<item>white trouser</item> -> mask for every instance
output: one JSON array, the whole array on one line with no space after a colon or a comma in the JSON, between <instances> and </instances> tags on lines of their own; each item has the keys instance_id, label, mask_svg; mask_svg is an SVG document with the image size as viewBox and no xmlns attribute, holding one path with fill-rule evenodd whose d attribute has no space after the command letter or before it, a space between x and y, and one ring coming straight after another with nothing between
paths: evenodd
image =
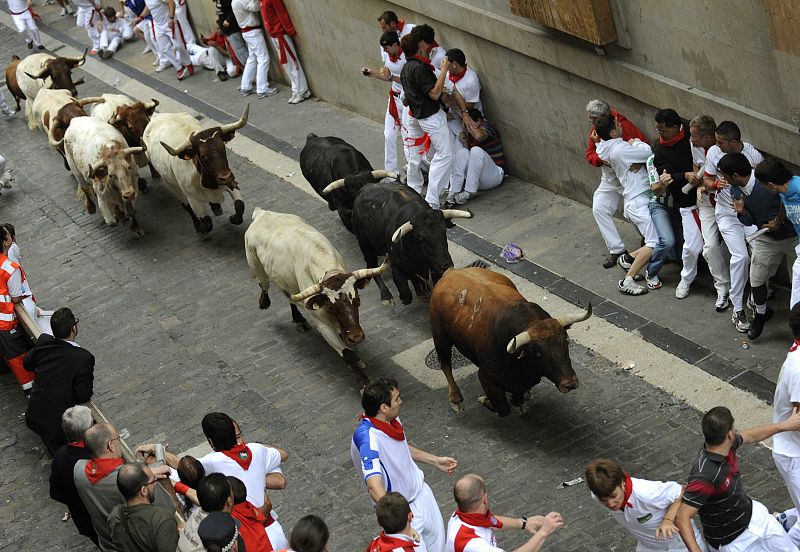
<instances>
[{"instance_id":1,"label":"white trouser","mask_svg":"<svg viewBox=\"0 0 800 552\"><path fill-rule=\"evenodd\" d=\"M9 109L9 107L5 99L4 93L3 92L1 87L0 89L0 109ZM1 169L0 171L0 175L1 177L3 171ZM5 163L3 159L3 167Z\"/></svg>"},{"instance_id":2,"label":"white trouser","mask_svg":"<svg viewBox=\"0 0 800 552\"><path fill-rule=\"evenodd\" d=\"M721 217L719 203L716 208L716 219L719 231L730 253L729 273L731 282L730 289L730 300L736 312L743 310L743 292L748 280L750 260L745 239L744 227L735 215L723 214Z\"/></svg>"},{"instance_id":3,"label":"white trouser","mask_svg":"<svg viewBox=\"0 0 800 552\"><path fill-rule=\"evenodd\" d=\"M784 481L795 508L800 508L800 457L790 457L773 452L773 458L777 469ZM796 546L800 546L800 523L795 523L788 532L788 535Z\"/></svg>"},{"instance_id":4,"label":"white trouser","mask_svg":"<svg viewBox=\"0 0 800 552\"><path fill-rule=\"evenodd\" d=\"M704 247L699 214L696 207L679 208L682 220L683 236L684 241L682 253L682 259L683 267L681 271L681 280L690 284L696 279L699 257L703 251Z\"/></svg>"},{"instance_id":5,"label":"white trouser","mask_svg":"<svg viewBox=\"0 0 800 552\"><path fill-rule=\"evenodd\" d=\"M645 246L654 248L658 242L659 238L649 210L649 198L645 193L625 201L623 213L625 217L634 224L645 240Z\"/></svg>"},{"instance_id":6,"label":"white trouser","mask_svg":"<svg viewBox=\"0 0 800 552\"><path fill-rule=\"evenodd\" d=\"M427 133L431 141L431 146L434 151L434 155L431 161L428 177L428 189L425 199L433 209L440 209L439 196L448 183L453 159L451 139L444 111L440 108L436 113L423 119L409 117L409 137L413 134ZM410 148L412 156L417 157L417 167L421 156L417 148Z\"/></svg>"},{"instance_id":7,"label":"white trouser","mask_svg":"<svg viewBox=\"0 0 800 552\"><path fill-rule=\"evenodd\" d=\"M177 36L179 34L185 44L196 44L196 39L188 19L187 8L185 2L182 4L180 0L175 0L175 31Z\"/></svg>"},{"instance_id":8,"label":"white trouser","mask_svg":"<svg viewBox=\"0 0 800 552\"><path fill-rule=\"evenodd\" d=\"M406 178L407 185L416 191L421 194L424 183L424 179L420 167L422 160L422 156L419 152L421 146L417 145L413 145L414 141L424 136L424 133L418 124L411 124L414 119L407 106L402 113L402 121L405 134L403 138L403 148L406 161Z\"/></svg>"},{"instance_id":9,"label":"white trouser","mask_svg":"<svg viewBox=\"0 0 800 552\"><path fill-rule=\"evenodd\" d=\"M308 84L293 41L291 36L283 34L284 44L279 38L271 37L272 44L279 56L279 60L285 56L285 62L281 66L289 78L293 95L300 95L305 94L308 90Z\"/></svg>"},{"instance_id":10,"label":"white trouser","mask_svg":"<svg viewBox=\"0 0 800 552\"><path fill-rule=\"evenodd\" d=\"M182 39L177 31L177 24L175 25L176 33L173 33L168 26L163 26L154 25L156 42L160 60L170 63L178 72L183 66L191 65L191 61Z\"/></svg>"},{"instance_id":11,"label":"white trouser","mask_svg":"<svg viewBox=\"0 0 800 552\"><path fill-rule=\"evenodd\" d=\"M410 504L410 508L413 514L411 524L420 536L428 552L445 552L446 536L442 515L436 500L430 488L427 483L423 483L423 489Z\"/></svg>"},{"instance_id":12,"label":"white trouser","mask_svg":"<svg viewBox=\"0 0 800 552\"><path fill-rule=\"evenodd\" d=\"M729 261L726 249L722 245L715 214L715 208L711 205L706 194L698 201L697 208L701 223L703 242L703 255L708 265L718 296L729 295L730 288Z\"/></svg>"},{"instance_id":13,"label":"white trouser","mask_svg":"<svg viewBox=\"0 0 800 552\"><path fill-rule=\"evenodd\" d=\"M214 47L204 47L197 45L187 44L187 51L189 52L191 61L193 65L205 68L213 71L217 73L224 72L231 77L235 77L237 73L237 69L235 64L232 59L225 56Z\"/></svg>"},{"instance_id":14,"label":"white trouser","mask_svg":"<svg viewBox=\"0 0 800 552\"><path fill-rule=\"evenodd\" d=\"M795 251L796 259L792 267L792 282L791 287L790 310L800 299L800 245L799 243Z\"/></svg>"},{"instance_id":15,"label":"white trouser","mask_svg":"<svg viewBox=\"0 0 800 552\"><path fill-rule=\"evenodd\" d=\"M122 21L121 30L123 41L129 41L134 39L134 25L128 20L126 19Z\"/></svg>"},{"instance_id":16,"label":"white trouser","mask_svg":"<svg viewBox=\"0 0 800 552\"><path fill-rule=\"evenodd\" d=\"M798 552L798 550L778 521L774 518L763 504L753 499L752 504L752 514L750 522L746 530L730 544L724 545L719 548L719 552Z\"/></svg>"},{"instance_id":17,"label":"white trouser","mask_svg":"<svg viewBox=\"0 0 800 552\"><path fill-rule=\"evenodd\" d=\"M76 17L76 27L84 27L91 42L92 50L98 50L100 47L100 34L95 25L100 17L96 10L91 7L83 6L77 6Z\"/></svg>"},{"instance_id":18,"label":"white trouser","mask_svg":"<svg viewBox=\"0 0 800 552\"><path fill-rule=\"evenodd\" d=\"M268 77L269 61L269 55L264 37L264 32L260 29L253 29L241 34L248 48L248 55L243 72L240 86L242 91L251 89L254 81L256 82L256 93L265 93L269 87Z\"/></svg>"},{"instance_id":19,"label":"white trouser","mask_svg":"<svg viewBox=\"0 0 800 552\"><path fill-rule=\"evenodd\" d=\"M448 195L453 195L463 190L472 193L482 190L490 190L502 184L504 176L504 170L495 164L490 155L482 147L475 146L470 149L463 148L456 151Z\"/></svg>"},{"instance_id":20,"label":"white trouser","mask_svg":"<svg viewBox=\"0 0 800 552\"><path fill-rule=\"evenodd\" d=\"M610 253L615 254L621 254L625 249L624 243L614 223L614 214L618 208L622 197L622 188L617 180L611 181L603 178L593 195L592 210L596 223L605 242Z\"/></svg>"},{"instance_id":21,"label":"white trouser","mask_svg":"<svg viewBox=\"0 0 800 552\"><path fill-rule=\"evenodd\" d=\"M100 38L100 48L107 51L116 52L120 45L122 41L122 36L118 34L113 34L106 32L108 31L102 30Z\"/></svg>"},{"instance_id":22,"label":"white trouser","mask_svg":"<svg viewBox=\"0 0 800 552\"><path fill-rule=\"evenodd\" d=\"M270 542L272 550L283 550L288 548L289 544L281 525L276 519L273 523L266 527L265 531Z\"/></svg>"},{"instance_id":23,"label":"white trouser","mask_svg":"<svg viewBox=\"0 0 800 552\"><path fill-rule=\"evenodd\" d=\"M41 42L38 28L33 17L29 11L26 11L18 15L13 15L11 16L19 33L23 35L23 37L27 44L32 42L37 46L41 45Z\"/></svg>"},{"instance_id":24,"label":"white trouser","mask_svg":"<svg viewBox=\"0 0 800 552\"><path fill-rule=\"evenodd\" d=\"M140 22L136 27L142 32L144 42L150 49L160 64L165 64L169 62L162 57L156 42L154 25L151 20L145 19Z\"/></svg>"},{"instance_id":25,"label":"white trouser","mask_svg":"<svg viewBox=\"0 0 800 552\"><path fill-rule=\"evenodd\" d=\"M399 132L402 139L404 142L407 134L404 125L406 107L402 103L399 98L392 95L388 102L394 102L400 119L400 124L397 123L387 108L384 120L384 166L385 170L399 174L399 168L397 152L397 137Z\"/></svg>"},{"instance_id":26,"label":"white trouser","mask_svg":"<svg viewBox=\"0 0 800 552\"><path fill-rule=\"evenodd\" d=\"M247 47L240 32L236 32L225 37L230 48L238 61L243 67L246 61L248 52Z\"/></svg>"}]
</instances>

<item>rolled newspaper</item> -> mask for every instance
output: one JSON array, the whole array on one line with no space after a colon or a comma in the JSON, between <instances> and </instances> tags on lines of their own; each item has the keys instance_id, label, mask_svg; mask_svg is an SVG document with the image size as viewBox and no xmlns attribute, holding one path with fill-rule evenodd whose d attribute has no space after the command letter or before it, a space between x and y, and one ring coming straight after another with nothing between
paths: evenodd
<instances>
[{"instance_id":1,"label":"rolled newspaper","mask_svg":"<svg viewBox=\"0 0 800 552\"><path fill-rule=\"evenodd\" d=\"M751 234L745 238L747 243L750 243L758 237L769 231L769 229L767 228L762 228Z\"/></svg>"},{"instance_id":2,"label":"rolled newspaper","mask_svg":"<svg viewBox=\"0 0 800 552\"><path fill-rule=\"evenodd\" d=\"M682 187L682 192L685 194L689 194L694 188L693 184L688 183ZM704 172L704 168L705 164L701 165L697 173L697 178L701 178Z\"/></svg>"}]
</instances>

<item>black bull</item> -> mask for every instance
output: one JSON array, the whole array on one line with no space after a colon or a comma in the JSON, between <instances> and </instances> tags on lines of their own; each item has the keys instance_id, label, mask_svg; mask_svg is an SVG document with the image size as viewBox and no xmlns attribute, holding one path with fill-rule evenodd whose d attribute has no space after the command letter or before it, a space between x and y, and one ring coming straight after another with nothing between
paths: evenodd
<instances>
[{"instance_id":1,"label":"black bull","mask_svg":"<svg viewBox=\"0 0 800 552\"><path fill-rule=\"evenodd\" d=\"M395 174L373 169L366 157L350 144L337 137L319 137L310 132L307 137L307 141L300 154L300 165L302 174L316 192L327 201L330 210L336 210L346 228L352 232L351 216L354 199L364 185L376 182L385 177L396 177ZM327 193L322 192L329 187Z\"/></svg>"},{"instance_id":2,"label":"black bull","mask_svg":"<svg viewBox=\"0 0 800 552\"><path fill-rule=\"evenodd\" d=\"M446 220L452 218L471 218L472 214L468 211L450 210L440 211L432 209L420 195L403 184L392 182L369 184L363 187L355 199L352 212L353 229L368 267L378 267L378 256L387 256L392 269L392 276L402 302L405 306L412 302L412 295L408 283L410 279L418 297L423 296L441 277L447 269L453 267L453 262L448 250L446 231ZM392 295L379 275L374 279L381 291L381 299L384 304L393 304Z\"/></svg>"}]
</instances>

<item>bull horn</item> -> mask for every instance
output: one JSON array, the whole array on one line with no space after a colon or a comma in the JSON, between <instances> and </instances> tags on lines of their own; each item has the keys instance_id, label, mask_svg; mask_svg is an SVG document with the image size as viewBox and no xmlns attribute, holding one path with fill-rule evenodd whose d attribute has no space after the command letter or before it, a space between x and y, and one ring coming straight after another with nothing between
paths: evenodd
<instances>
[{"instance_id":1,"label":"bull horn","mask_svg":"<svg viewBox=\"0 0 800 552\"><path fill-rule=\"evenodd\" d=\"M388 268L388 264L385 258L383 262L379 267L375 268L366 268L357 270L352 273L353 277L357 280L361 279L375 276L384 272Z\"/></svg>"},{"instance_id":2,"label":"bull horn","mask_svg":"<svg viewBox=\"0 0 800 552\"><path fill-rule=\"evenodd\" d=\"M99 97L89 97L77 100L76 101L78 106L82 107L88 104L93 103L105 103L105 98Z\"/></svg>"},{"instance_id":3,"label":"bull horn","mask_svg":"<svg viewBox=\"0 0 800 552\"><path fill-rule=\"evenodd\" d=\"M473 214L471 211L454 209L445 209L441 211L445 219L462 218L472 218Z\"/></svg>"},{"instance_id":4,"label":"bull horn","mask_svg":"<svg viewBox=\"0 0 800 552\"><path fill-rule=\"evenodd\" d=\"M222 133L227 133L235 131L244 127L247 122L249 116L249 112L250 104L248 103L245 108L241 116L238 121L225 125L221 125L220 128Z\"/></svg>"},{"instance_id":5,"label":"bull horn","mask_svg":"<svg viewBox=\"0 0 800 552\"><path fill-rule=\"evenodd\" d=\"M401 238L413 230L413 226L410 221L403 224L396 230L392 236L392 243L398 243Z\"/></svg>"},{"instance_id":6,"label":"bull horn","mask_svg":"<svg viewBox=\"0 0 800 552\"><path fill-rule=\"evenodd\" d=\"M139 147L132 147L124 148L121 152L122 155L132 155L142 153L147 151L146 147L143 143L143 145Z\"/></svg>"},{"instance_id":7,"label":"bull horn","mask_svg":"<svg viewBox=\"0 0 800 552\"><path fill-rule=\"evenodd\" d=\"M373 178L377 179L388 178L396 179L399 176L395 173L390 171L382 170L373 170L372 173Z\"/></svg>"},{"instance_id":8,"label":"bull horn","mask_svg":"<svg viewBox=\"0 0 800 552\"><path fill-rule=\"evenodd\" d=\"M50 125L48 129L48 141L51 147L57 149L61 147L64 141L64 138L58 141L55 140L53 131L56 126L56 120L54 119L50 121Z\"/></svg>"},{"instance_id":9,"label":"bull horn","mask_svg":"<svg viewBox=\"0 0 800 552\"><path fill-rule=\"evenodd\" d=\"M170 155L175 156L179 156L186 150L191 147L191 140L187 140L182 143L178 147L174 149L164 142L162 140L160 143Z\"/></svg>"},{"instance_id":10,"label":"bull horn","mask_svg":"<svg viewBox=\"0 0 800 552\"><path fill-rule=\"evenodd\" d=\"M87 178L91 180L98 170L106 165L106 161L103 159L101 159L90 165L89 173Z\"/></svg>"},{"instance_id":11,"label":"bull horn","mask_svg":"<svg viewBox=\"0 0 800 552\"><path fill-rule=\"evenodd\" d=\"M320 293L322 289L320 284L314 284L298 294L294 294L289 297L290 301L295 302L301 302L316 294Z\"/></svg>"},{"instance_id":12,"label":"bull horn","mask_svg":"<svg viewBox=\"0 0 800 552\"><path fill-rule=\"evenodd\" d=\"M526 330L517 335L508 343L507 347L507 351L510 355L514 353L519 349L530 342L531 338L529 334Z\"/></svg>"},{"instance_id":13,"label":"bull horn","mask_svg":"<svg viewBox=\"0 0 800 552\"><path fill-rule=\"evenodd\" d=\"M567 328L573 324L585 321L591 316L592 312L592 306L590 302L587 309L583 314L559 317L555 319L563 326L561 327Z\"/></svg>"},{"instance_id":14,"label":"bull horn","mask_svg":"<svg viewBox=\"0 0 800 552\"><path fill-rule=\"evenodd\" d=\"M88 48L86 48L83 53L80 57L72 57L74 58L66 57L65 58L67 61L75 63L76 66L82 65L85 61L87 52L88 52Z\"/></svg>"},{"instance_id":15,"label":"bull horn","mask_svg":"<svg viewBox=\"0 0 800 552\"><path fill-rule=\"evenodd\" d=\"M340 179L331 183L322 190L322 194L327 194L335 190L342 189L345 185L345 179Z\"/></svg>"},{"instance_id":16,"label":"bull horn","mask_svg":"<svg viewBox=\"0 0 800 552\"><path fill-rule=\"evenodd\" d=\"M49 67L43 67L38 74L39 75L34 75L26 71L25 75L34 80L43 79L47 78L47 73L49 73Z\"/></svg>"},{"instance_id":17,"label":"bull horn","mask_svg":"<svg viewBox=\"0 0 800 552\"><path fill-rule=\"evenodd\" d=\"M159 105L159 101L156 99L151 99L151 101L149 102L144 102L144 107L146 110L153 109Z\"/></svg>"},{"instance_id":18,"label":"bull horn","mask_svg":"<svg viewBox=\"0 0 800 552\"><path fill-rule=\"evenodd\" d=\"M76 86L85 84L85 81L83 77L80 77L80 78L74 81L73 84Z\"/></svg>"}]
</instances>

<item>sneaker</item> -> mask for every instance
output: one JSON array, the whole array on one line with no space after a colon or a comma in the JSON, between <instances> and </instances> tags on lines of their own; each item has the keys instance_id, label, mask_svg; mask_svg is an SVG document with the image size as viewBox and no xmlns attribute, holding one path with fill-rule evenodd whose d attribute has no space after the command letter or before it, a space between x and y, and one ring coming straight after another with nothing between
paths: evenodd
<instances>
[{"instance_id":1,"label":"sneaker","mask_svg":"<svg viewBox=\"0 0 800 552\"><path fill-rule=\"evenodd\" d=\"M243 98L244 97L251 95L255 93L255 90L251 88L249 89L244 89L240 90L240 94Z\"/></svg>"},{"instance_id":2,"label":"sneaker","mask_svg":"<svg viewBox=\"0 0 800 552\"><path fill-rule=\"evenodd\" d=\"M177 80L183 80L194 73L193 66L191 65L181 67L176 73Z\"/></svg>"},{"instance_id":3,"label":"sneaker","mask_svg":"<svg viewBox=\"0 0 800 552\"><path fill-rule=\"evenodd\" d=\"M468 201L476 196L477 194L466 191L462 191L455 194L453 198L456 203L460 205L464 204Z\"/></svg>"},{"instance_id":4,"label":"sneaker","mask_svg":"<svg viewBox=\"0 0 800 552\"><path fill-rule=\"evenodd\" d=\"M630 269L635 259L630 255L626 252L623 252L617 259L617 265L621 268L626 271Z\"/></svg>"},{"instance_id":5,"label":"sneaker","mask_svg":"<svg viewBox=\"0 0 800 552\"><path fill-rule=\"evenodd\" d=\"M8 189L11 188L14 181L10 170L6 170L0 177L0 187Z\"/></svg>"},{"instance_id":6,"label":"sneaker","mask_svg":"<svg viewBox=\"0 0 800 552\"><path fill-rule=\"evenodd\" d=\"M27 42L27 47L28 49L32 49L33 47L33 42L31 41L29 42Z\"/></svg>"},{"instance_id":7,"label":"sneaker","mask_svg":"<svg viewBox=\"0 0 800 552\"><path fill-rule=\"evenodd\" d=\"M300 94L293 95L293 97L291 101L290 99L290 103L297 104L302 102L311 97L311 93L310 90L306 90L304 93Z\"/></svg>"},{"instance_id":8,"label":"sneaker","mask_svg":"<svg viewBox=\"0 0 800 552\"><path fill-rule=\"evenodd\" d=\"M750 326L747 332L748 338L751 340L755 340L762 334L765 323L772 317L773 313L771 308L767 307L766 312L763 314L756 313Z\"/></svg>"},{"instance_id":9,"label":"sneaker","mask_svg":"<svg viewBox=\"0 0 800 552\"><path fill-rule=\"evenodd\" d=\"M729 294L724 294L722 295L718 295L718 297L715 304L715 308L716 312L723 312L730 307Z\"/></svg>"},{"instance_id":10,"label":"sneaker","mask_svg":"<svg viewBox=\"0 0 800 552\"><path fill-rule=\"evenodd\" d=\"M93 49L88 52L90 56L91 55L94 56L98 54L98 50L94 49Z\"/></svg>"},{"instance_id":11,"label":"sneaker","mask_svg":"<svg viewBox=\"0 0 800 552\"><path fill-rule=\"evenodd\" d=\"M622 255L627 253L627 251L623 251L622 253L609 253L605 258L602 264L602 266L606 269L612 268L617 262L617 259Z\"/></svg>"},{"instance_id":12,"label":"sneaker","mask_svg":"<svg viewBox=\"0 0 800 552\"><path fill-rule=\"evenodd\" d=\"M257 98L263 99L264 98L272 96L278 93L278 90L275 88L267 88L265 91L257 94Z\"/></svg>"},{"instance_id":13,"label":"sneaker","mask_svg":"<svg viewBox=\"0 0 800 552\"><path fill-rule=\"evenodd\" d=\"M626 277L626 278L618 282L618 288L621 293L629 295L636 296L648 293L646 288L635 283L632 277Z\"/></svg>"},{"instance_id":14,"label":"sneaker","mask_svg":"<svg viewBox=\"0 0 800 552\"><path fill-rule=\"evenodd\" d=\"M225 71L221 71L217 73L219 80L223 82L228 80L229 77Z\"/></svg>"},{"instance_id":15,"label":"sneaker","mask_svg":"<svg viewBox=\"0 0 800 552\"><path fill-rule=\"evenodd\" d=\"M72 9L70 5L67 5L66 10L68 15L74 15L75 13Z\"/></svg>"},{"instance_id":16,"label":"sneaker","mask_svg":"<svg viewBox=\"0 0 800 552\"><path fill-rule=\"evenodd\" d=\"M158 64L155 70L156 73L162 72L170 67L170 65ZM158 63L158 61L155 62Z\"/></svg>"},{"instance_id":17,"label":"sneaker","mask_svg":"<svg viewBox=\"0 0 800 552\"><path fill-rule=\"evenodd\" d=\"M61 11L60 9L59 17L61 17L65 16L67 12L66 11L66 7L62 7Z\"/></svg>"},{"instance_id":18,"label":"sneaker","mask_svg":"<svg viewBox=\"0 0 800 552\"><path fill-rule=\"evenodd\" d=\"M189 76L193 76L195 73L195 67L194 65L190 63L186 68L188 71Z\"/></svg>"},{"instance_id":19,"label":"sneaker","mask_svg":"<svg viewBox=\"0 0 800 552\"><path fill-rule=\"evenodd\" d=\"M152 51L150 47L151 46L146 46L141 53L142 55L147 54L147 53Z\"/></svg>"},{"instance_id":20,"label":"sneaker","mask_svg":"<svg viewBox=\"0 0 800 552\"><path fill-rule=\"evenodd\" d=\"M41 44L40 43L37 47L40 51L44 50L46 48Z\"/></svg>"},{"instance_id":21,"label":"sneaker","mask_svg":"<svg viewBox=\"0 0 800 552\"><path fill-rule=\"evenodd\" d=\"M645 278L648 289L653 290L658 289L662 287L662 283L657 275L649 276L646 270L645 274Z\"/></svg>"},{"instance_id":22,"label":"sneaker","mask_svg":"<svg viewBox=\"0 0 800 552\"><path fill-rule=\"evenodd\" d=\"M687 297L689 293L690 289L690 285L682 280L681 280L676 288L675 293L677 299L683 299Z\"/></svg>"},{"instance_id":23,"label":"sneaker","mask_svg":"<svg viewBox=\"0 0 800 552\"><path fill-rule=\"evenodd\" d=\"M292 104L296 103L297 97L299 97L295 94L292 94L290 98L287 102L287 103Z\"/></svg>"},{"instance_id":24,"label":"sneaker","mask_svg":"<svg viewBox=\"0 0 800 552\"><path fill-rule=\"evenodd\" d=\"M113 52L109 50L105 50L101 49L99 53L99 57L104 60L111 58L113 56Z\"/></svg>"},{"instance_id":25,"label":"sneaker","mask_svg":"<svg viewBox=\"0 0 800 552\"><path fill-rule=\"evenodd\" d=\"M747 319L746 312L743 310L739 311L735 311L732 316L731 321L735 326L737 331L741 333L746 333L750 327L750 323Z\"/></svg>"},{"instance_id":26,"label":"sneaker","mask_svg":"<svg viewBox=\"0 0 800 552\"><path fill-rule=\"evenodd\" d=\"M10 109L7 105L5 106L4 106L0 112L5 117L9 117L13 115L13 114L10 110Z\"/></svg>"}]
</instances>

